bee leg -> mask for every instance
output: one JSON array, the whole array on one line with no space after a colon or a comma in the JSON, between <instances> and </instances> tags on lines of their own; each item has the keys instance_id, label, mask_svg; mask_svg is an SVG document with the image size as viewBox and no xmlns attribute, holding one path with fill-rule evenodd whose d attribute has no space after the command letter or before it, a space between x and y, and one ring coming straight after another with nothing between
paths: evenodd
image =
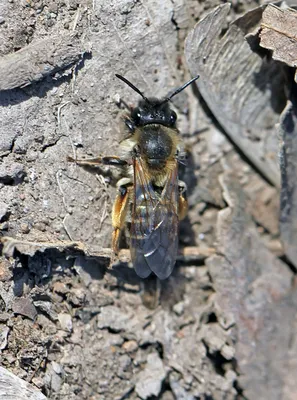
<instances>
[{"instance_id":1,"label":"bee leg","mask_svg":"<svg viewBox=\"0 0 297 400\"><path fill-rule=\"evenodd\" d=\"M133 121L129 118L126 118L124 121L125 125L128 129L131 134L135 132L135 125Z\"/></svg>"},{"instance_id":2,"label":"bee leg","mask_svg":"<svg viewBox=\"0 0 297 400\"><path fill-rule=\"evenodd\" d=\"M120 144L124 142L128 139L132 137L135 132L135 124L128 116L121 121L122 122L121 133L122 138L119 143L121 143Z\"/></svg>"},{"instance_id":3,"label":"bee leg","mask_svg":"<svg viewBox=\"0 0 297 400\"><path fill-rule=\"evenodd\" d=\"M188 203L186 193L187 188L186 184L182 181L179 181L178 183L179 193L178 208L179 220L183 220L185 217L187 213L188 207Z\"/></svg>"},{"instance_id":4,"label":"bee leg","mask_svg":"<svg viewBox=\"0 0 297 400\"><path fill-rule=\"evenodd\" d=\"M122 167L128 164L126 160L123 160L117 156L108 156L91 158L81 159L75 159L72 157L68 156L66 161L74 162L79 165L84 166L105 165L120 167Z\"/></svg>"},{"instance_id":5,"label":"bee leg","mask_svg":"<svg viewBox=\"0 0 297 400\"><path fill-rule=\"evenodd\" d=\"M124 227L126 219L129 203L130 194L132 189L131 183L129 181L129 186L125 185L119 186L119 193L116 197L113 207L112 214L112 223L113 227L112 240L112 248L115 254L117 254L119 250L119 243L121 232Z\"/></svg>"}]
</instances>

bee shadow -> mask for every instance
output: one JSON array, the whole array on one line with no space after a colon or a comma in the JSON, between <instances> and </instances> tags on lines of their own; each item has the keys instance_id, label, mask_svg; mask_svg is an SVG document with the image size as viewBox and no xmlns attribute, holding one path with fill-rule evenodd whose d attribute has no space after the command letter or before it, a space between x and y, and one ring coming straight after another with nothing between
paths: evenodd
<instances>
[{"instance_id":1,"label":"bee shadow","mask_svg":"<svg viewBox=\"0 0 297 400\"><path fill-rule=\"evenodd\" d=\"M199 165L197 166L194 161L192 154L189 152L187 152L187 163L179 165L179 176L182 181L187 185L187 198L189 199L194 192L198 184L198 179L195 173L196 170L199 169ZM196 237L194 231L193 232L191 221L187 215L180 223L179 230L180 230L179 237L180 243L184 246L196 246ZM189 208L192 206L189 204Z\"/></svg>"}]
</instances>

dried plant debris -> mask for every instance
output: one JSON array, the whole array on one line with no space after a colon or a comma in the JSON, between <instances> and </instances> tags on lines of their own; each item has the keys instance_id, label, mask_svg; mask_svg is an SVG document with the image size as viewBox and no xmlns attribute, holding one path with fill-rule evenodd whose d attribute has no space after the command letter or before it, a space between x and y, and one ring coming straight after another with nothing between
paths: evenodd
<instances>
[{"instance_id":1,"label":"dried plant debris","mask_svg":"<svg viewBox=\"0 0 297 400\"><path fill-rule=\"evenodd\" d=\"M257 398L275 400L282 398L282 393L292 391L292 385L289 389L287 382L292 380L297 373L293 352L290 347L290 338L295 335L296 323L297 290L292 288L293 275L287 265L276 258L266 249L257 232L256 228L250 216L246 211L246 198L234 174L226 172L219 178L224 191L224 195L229 206L219 212L217 227L219 255L215 255L206 261L214 284L215 292L213 300L220 313L219 321L222 325L230 328L229 333L235 343L236 350L235 355L240 375L238 381L246 398L251 399ZM287 398L295 398L293 390ZM287 361L291 366L292 370L286 368Z\"/></svg>"},{"instance_id":2,"label":"dried plant debris","mask_svg":"<svg viewBox=\"0 0 297 400\"><path fill-rule=\"evenodd\" d=\"M285 80L281 64L270 62L260 56L246 40L246 35L255 30L260 24L264 6L260 7L248 12L243 16L232 22L226 32L226 22L230 7L228 3L216 8L197 24L187 37L185 51L187 62L193 75L199 73L201 77L197 83L200 92L208 106L227 134L240 149L252 165L256 167L274 186L280 186L280 176L278 166L278 141L275 132L275 125L278 121L280 113L285 105L284 89L285 85Z\"/></svg>"},{"instance_id":3,"label":"dried plant debris","mask_svg":"<svg viewBox=\"0 0 297 400\"><path fill-rule=\"evenodd\" d=\"M262 18L260 35L260 44L262 47L272 51L272 57L274 60L281 61L292 67L297 68L297 11L291 8L280 8L270 3L264 10ZM297 83L297 74L295 74L295 80Z\"/></svg>"},{"instance_id":4,"label":"dried plant debris","mask_svg":"<svg viewBox=\"0 0 297 400\"><path fill-rule=\"evenodd\" d=\"M297 268L297 190L296 178L297 174L297 88L296 85L292 88L291 94L291 98L281 117L281 120L279 126L279 135L281 140L280 157L281 174L282 178L281 201L280 224L281 237L285 248L285 253L293 265Z\"/></svg>"}]
</instances>

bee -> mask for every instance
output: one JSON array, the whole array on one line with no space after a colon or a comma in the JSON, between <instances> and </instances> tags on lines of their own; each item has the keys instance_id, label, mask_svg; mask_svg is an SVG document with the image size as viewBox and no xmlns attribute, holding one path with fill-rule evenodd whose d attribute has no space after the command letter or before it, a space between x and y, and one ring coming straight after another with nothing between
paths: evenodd
<instances>
[{"instance_id":1,"label":"bee","mask_svg":"<svg viewBox=\"0 0 297 400\"><path fill-rule=\"evenodd\" d=\"M175 265L178 248L178 239L179 221L185 217L187 210L186 185L178 179L178 167L184 156L179 132L176 126L177 114L168 106L171 99L200 77L198 75L162 99L151 97L147 98L142 92L123 76L116 74L118 78L141 96L139 103L129 114L124 117L124 123L128 136L120 142L122 156L107 156L81 160L76 160L70 157L67 159L81 165L107 165L121 168L122 178L117 182L118 192L112 209L112 249L116 255L119 250L119 243L122 232L127 223L130 233L130 246L131 258L136 274L142 278L147 278L152 272L160 279L165 279L169 277Z\"/></svg>"}]
</instances>

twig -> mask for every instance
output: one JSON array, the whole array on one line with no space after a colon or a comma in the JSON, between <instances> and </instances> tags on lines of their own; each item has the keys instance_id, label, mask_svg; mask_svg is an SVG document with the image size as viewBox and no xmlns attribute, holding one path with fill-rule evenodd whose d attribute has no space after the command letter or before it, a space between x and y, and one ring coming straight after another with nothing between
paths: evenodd
<instances>
[{"instance_id":1,"label":"twig","mask_svg":"<svg viewBox=\"0 0 297 400\"><path fill-rule=\"evenodd\" d=\"M55 73L60 70L64 70L71 67L81 60L85 51L81 41L74 32L62 35L55 35L39 41L33 42L19 51L3 56L0 61L0 91L13 89L19 87L23 87L40 80L47 76Z\"/></svg>"},{"instance_id":2,"label":"twig","mask_svg":"<svg viewBox=\"0 0 297 400\"><path fill-rule=\"evenodd\" d=\"M0 241L3 245L3 254L12 258L14 250L18 250L20 253L32 256L38 251L44 252L45 250L54 248L63 251L72 251L74 256L76 251L82 252L89 257L96 257L109 260L114 258L113 251L109 248L91 249L79 242L70 242L66 241L56 242L34 242L24 241L8 237L2 237ZM176 260L186 263L193 261L202 261L216 252L214 248L185 247L185 248L180 249ZM117 257L119 262L127 263L131 262L130 249L121 249Z\"/></svg>"},{"instance_id":3,"label":"twig","mask_svg":"<svg viewBox=\"0 0 297 400\"><path fill-rule=\"evenodd\" d=\"M76 13L73 25L72 31L75 31L76 29L77 24L80 16L80 6L79 6Z\"/></svg>"},{"instance_id":4,"label":"twig","mask_svg":"<svg viewBox=\"0 0 297 400\"><path fill-rule=\"evenodd\" d=\"M60 120L61 109L66 106L66 105L70 103L70 101L68 101L64 103L58 107L58 115L57 113L58 124L59 130L61 126L61 118Z\"/></svg>"},{"instance_id":5,"label":"twig","mask_svg":"<svg viewBox=\"0 0 297 400\"><path fill-rule=\"evenodd\" d=\"M75 241L74 240L69 231L66 225L65 221L66 219L69 215L69 213L66 215L65 216L62 222L64 229L67 235L71 241Z\"/></svg>"},{"instance_id":6,"label":"twig","mask_svg":"<svg viewBox=\"0 0 297 400\"><path fill-rule=\"evenodd\" d=\"M193 261L202 261L214 254L217 252L214 248L204 248L194 247L188 246L190 247L181 248L177 256L177 261L180 261L186 263ZM129 249L121 249L118 255L118 258L120 262L127 263L131 262L131 258L130 251Z\"/></svg>"},{"instance_id":7,"label":"twig","mask_svg":"<svg viewBox=\"0 0 297 400\"><path fill-rule=\"evenodd\" d=\"M66 202L63 190L61 186L59 178L60 174L62 175L61 170L58 170L56 174L56 178L59 189L62 195L62 198L64 206L67 212L70 214L72 213L72 210L70 210L69 211L68 206Z\"/></svg>"},{"instance_id":8,"label":"twig","mask_svg":"<svg viewBox=\"0 0 297 400\"><path fill-rule=\"evenodd\" d=\"M30 383L32 382L32 380L40 368L42 363L44 360L44 358L41 358L38 363L34 370L28 377L26 381Z\"/></svg>"},{"instance_id":9,"label":"twig","mask_svg":"<svg viewBox=\"0 0 297 400\"><path fill-rule=\"evenodd\" d=\"M107 193L107 185L105 180L103 176L101 175L96 174L96 177L102 186L103 185L104 190L103 190L104 192L102 197L104 198L104 204L102 214L99 223L98 229L101 230L102 225L104 221L108 216L107 209L107 204L109 196ZM99 201L101 198L97 200Z\"/></svg>"}]
</instances>

